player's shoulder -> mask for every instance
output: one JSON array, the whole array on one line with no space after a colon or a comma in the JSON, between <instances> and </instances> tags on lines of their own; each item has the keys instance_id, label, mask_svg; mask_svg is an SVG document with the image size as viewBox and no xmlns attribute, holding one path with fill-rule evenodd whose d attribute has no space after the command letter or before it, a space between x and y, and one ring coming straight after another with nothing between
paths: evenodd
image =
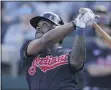
<instances>
[{"instance_id":1,"label":"player's shoulder","mask_svg":"<svg viewBox=\"0 0 111 90\"><path fill-rule=\"evenodd\" d=\"M26 47L27 48L29 44L32 40L27 40L29 41L24 42L22 46L21 45L21 50L19 51L23 51Z\"/></svg>"},{"instance_id":2,"label":"player's shoulder","mask_svg":"<svg viewBox=\"0 0 111 90\"><path fill-rule=\"evenodd\" d=\"M27 40L29 41L25 41L22 46L23 48L23 46L27 46L32 40Z\"/></svg>"}]
</instances>

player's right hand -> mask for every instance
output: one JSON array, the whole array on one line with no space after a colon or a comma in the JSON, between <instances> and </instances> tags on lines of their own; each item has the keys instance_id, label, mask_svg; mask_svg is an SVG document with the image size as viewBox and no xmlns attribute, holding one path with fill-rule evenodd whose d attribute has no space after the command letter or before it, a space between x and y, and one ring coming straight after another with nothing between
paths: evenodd
<instances>
[{"instance_id":1,"label":"player's right hand","mask_svg":"<svg viewBox=\"0 0 111 90\"><path fill-rule=\"evenodd\" d=\"M79 11L80 14L78 15L74 22L76 25L77 26L81 28L85 28L86 26L87 25L92 23L92 25L96 17L100 17L99 16L94 14L92 10L88 8L80 8Z\"/></svg>"}]
</instances>

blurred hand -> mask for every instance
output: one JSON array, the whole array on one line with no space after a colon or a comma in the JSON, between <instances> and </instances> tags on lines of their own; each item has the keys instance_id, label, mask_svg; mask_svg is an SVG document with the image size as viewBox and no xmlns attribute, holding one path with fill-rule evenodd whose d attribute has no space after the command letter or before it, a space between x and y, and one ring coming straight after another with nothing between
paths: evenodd
<instances>
[{"instance_id":1,"label":"blurred hand","mask_svg":"<svg viewBox=\"0 0 111 90\"><path fill-rule=\"evenodd\" d=\"M95 18L98 18L99 16L94 14L92 10L88 8L80 8L79 11L80 14L78 15L74 22L75 22L76 26L77 26L81 28L85 28L87 26L85 25L93 24L95 20Z\"/></svg>"}]
</instances>

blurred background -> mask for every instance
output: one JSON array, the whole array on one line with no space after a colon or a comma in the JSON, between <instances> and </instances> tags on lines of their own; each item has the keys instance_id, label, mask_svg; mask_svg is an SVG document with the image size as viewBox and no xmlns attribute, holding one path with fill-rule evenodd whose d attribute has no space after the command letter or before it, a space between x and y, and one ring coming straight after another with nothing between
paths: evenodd
<instances>
[{"instance_id":1,"label":"blurred background","mask_svg":"<svg viewBox=\"0 0 111 90\"><path fill-rule=\"evenodd\" d=\"M2 19L1 30L1 36L2 41L0 46L2 50L1 71L2 69L2 89L5 90L23 90L28 90L27 81L26 83L24 71L21 66L21 61L19 52L22 45L25 41L34 39L35 33L35 32L34 28L30 25L29 20L33 17L41 14L44 12L50 11L55 13L59 15L63 20L66 23L70 22L74 20L78 14L78 12L79 8L83 7L87 7L92 9L95 13L101 16L102 17L97 20L97 22L104 30L106 32L111 36L111 2L98 2L94 1L88 2L72 2L48 1L40 2L18 1L9 1L11 2L6 1L2 1L1 4L1 12L2 16L1 21ZM78 88L81 90L111 90L111 50L102 40L99 36L99 33L95 32L95 28L90 26L86 28L85 32L86 38L86 52L87 54L84 69L78 74L79 78L78 79L80 83L78 84ZM75 34L74 32L65 38L62 44L64 48L71 48L72 46L73 36L74 38Z\"/></svg>"}]
</instances>

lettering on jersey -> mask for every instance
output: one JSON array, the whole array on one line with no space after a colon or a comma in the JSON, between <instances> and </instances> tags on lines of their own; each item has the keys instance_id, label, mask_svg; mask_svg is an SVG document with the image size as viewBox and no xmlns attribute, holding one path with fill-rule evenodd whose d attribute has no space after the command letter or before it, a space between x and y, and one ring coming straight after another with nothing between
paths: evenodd
<instances>
[{"instance_id":1,"label":"lettering on jersey","mask_svg":"<svg viewBox=\"0 0 111 90\"><path fill-rule=\"evenodd\" d=\"M44 58L40 57L36 57L33 61L31 66L28 70L28 72L30 75L34 75L36 72L36 67L40 68L43 73L44 71L44 73L49 70L50 70L62 65L68 64L68 53L65 54L60 56L52 57L54 56L47 56Z\"/></svg>"}]
</instances>

